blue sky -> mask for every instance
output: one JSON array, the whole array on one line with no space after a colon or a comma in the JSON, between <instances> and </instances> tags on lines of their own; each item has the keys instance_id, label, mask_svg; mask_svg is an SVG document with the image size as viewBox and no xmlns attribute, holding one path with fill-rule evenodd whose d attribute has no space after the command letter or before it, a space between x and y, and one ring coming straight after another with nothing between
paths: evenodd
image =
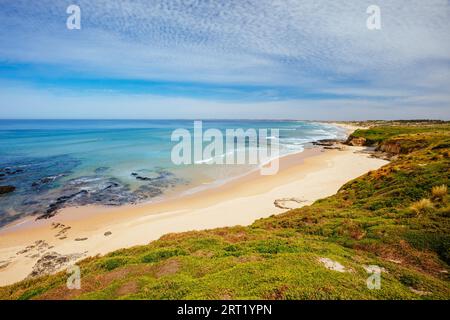
<instances>
[{"instance_id":1,"label":"blue sky","mask_svg":"<svg viewBox=\"0 0 450 320\"><path fill-rule=\"evenodd\" d=\"M431 118L450 119L450 2L445 0L329 1L253 0L202 1L198 0L78 1L44 0L38 1L0 0L0 118L273 118L318 119ZM81 30L67 30L66 25L66 9L72 3L81 7ZM367 7L373 3L381 8L382 29L374 31L366 28Z\"/></svg>"}]
</instances>

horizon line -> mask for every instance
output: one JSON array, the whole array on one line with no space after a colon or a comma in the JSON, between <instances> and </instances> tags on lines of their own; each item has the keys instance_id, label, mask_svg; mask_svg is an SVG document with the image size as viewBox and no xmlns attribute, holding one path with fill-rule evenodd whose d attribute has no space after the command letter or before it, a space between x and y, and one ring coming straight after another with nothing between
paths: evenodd
<instances>
[{"instance_id":1,"label":"horizon line","mask_svg":"<svg viewBox=\"0 0 450 320\"><path fill-rule=\"evenodd\" d=\"M427 118L415 118L393 119L365 119L355 120L321 119L301 119L279 118L0 118L0 121L148 121L152 120L157 121L223 121L296 121L325 122L351 122L374 121L432 121L449 122L450 120Z\"/></svg>"}]
</instances>

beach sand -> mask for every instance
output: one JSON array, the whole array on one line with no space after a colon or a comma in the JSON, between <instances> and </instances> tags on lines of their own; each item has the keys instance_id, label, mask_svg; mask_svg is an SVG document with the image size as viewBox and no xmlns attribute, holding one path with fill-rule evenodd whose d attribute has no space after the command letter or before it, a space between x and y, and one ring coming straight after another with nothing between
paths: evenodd
<instances>
[{"instance_id":1,"label":"beach sand","mask_svg":"<svg viewBox=\"0 0 450 320\"><path fill-rule=\"evenodd\" d=\"M49 219L36 221L34 217L28 217L0 230L0 285L7 285L24 279L31 273L38 260L47 254L54 252L65 257L65 262L55 267L55 271L86 257L110 252L117 249L146 244L166 234L170 233L239 225L248 225L258 219L285 212L289 208L299 207L310 204L317 200L334 194L346 182L387 163L387 161L371 157L362 147L345 147L341 150L316 147L307 149L301 153L286 156L280 159L280 169L277 175L263 176L257 171L229 182L223 185L186 195L168 198L157 203L151 203L118 207L90 206L63 209L55 216Z\"/></svg>"}]
</instances>

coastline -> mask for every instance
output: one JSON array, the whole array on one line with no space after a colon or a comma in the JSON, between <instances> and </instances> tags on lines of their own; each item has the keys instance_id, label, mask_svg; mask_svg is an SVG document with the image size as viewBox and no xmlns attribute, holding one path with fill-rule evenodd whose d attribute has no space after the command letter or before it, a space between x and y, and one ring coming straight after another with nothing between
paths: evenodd
<instances>
[{"instance_id":1,"label":"coastline","mask_svg":"<svg viewBox=\"0 0 450 320\"><path fill-rule=\"evenodd\" d=\"M81 259L99 254L104 254L122 248L146 244L168 233L250 224L257 219L284 212L289 208L299 207L310 204L317 200L334 194L344 183L369 171L378 168L388 162L380 159L370 158L368 154L362 153L363 147L347 147L343 150L328 150L321 147L313 147L302 152L280 158L280 172L273 176L260 176L257 171L216 187L177 197L170 197L160 202L116 207L96 206L75 207L62 209L57 215L49 219L35 221L34 217L26 218L0 230L0 285L6 285L22 280L30 274L36 264L45 254L54 253L65 257L68 263L53 270L57 271ZM354 129L346 128L349 132Z\"/></svg>"}]
</instances>

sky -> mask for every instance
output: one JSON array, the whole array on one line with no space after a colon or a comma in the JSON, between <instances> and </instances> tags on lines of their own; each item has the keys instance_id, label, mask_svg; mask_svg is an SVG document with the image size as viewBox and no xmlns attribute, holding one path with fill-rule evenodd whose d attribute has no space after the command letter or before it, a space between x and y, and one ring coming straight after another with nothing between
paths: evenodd
<instances>
[{"instance_id":1,"label":"sky","mask_svg":"<svg viewBox=\"0 0 450 320\"><path fill-rule=\"evenodd\" d=\"M345 1L301 0L230 0L222 1L180 0L90 1L60 0L20 1L0 0L0 118L93 118L97 119L214 118L340 120L430 118L450 120L450 0L349 0ZM81 8L81 29L68 30L66 8L73 3ZM366 11L371 4L380 7L381 30L368 30L366 23L369 15Z\"/></svg>"}]
</instances>

